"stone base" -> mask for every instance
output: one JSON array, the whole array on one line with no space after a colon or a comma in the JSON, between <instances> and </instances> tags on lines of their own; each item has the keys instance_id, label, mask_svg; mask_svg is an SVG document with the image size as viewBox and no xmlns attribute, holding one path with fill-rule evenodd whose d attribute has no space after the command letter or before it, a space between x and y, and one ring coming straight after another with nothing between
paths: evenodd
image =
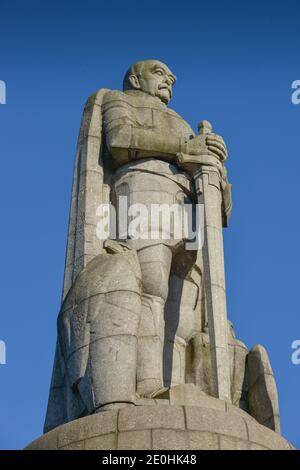
<instances>
[{"instance_id":1,"label":"stone base","mask_svg":"<svg viewBox=\"0 0 300 470\"><path fill-rule=\"evenodd\" d=\"M33 441L26 449L33 450L54 450L58 449L75 450L145 450L224 450L228 449L239 450L280 450L290 450L294 447L278 434L271 430L259 424L247 413L220 400L204 395L199 398L197 406L181 406L170 404L165 400L155 400L155 405L128 406L124 408L106 411L79 419L58 427Z\"/></svg>"}]
</instances>

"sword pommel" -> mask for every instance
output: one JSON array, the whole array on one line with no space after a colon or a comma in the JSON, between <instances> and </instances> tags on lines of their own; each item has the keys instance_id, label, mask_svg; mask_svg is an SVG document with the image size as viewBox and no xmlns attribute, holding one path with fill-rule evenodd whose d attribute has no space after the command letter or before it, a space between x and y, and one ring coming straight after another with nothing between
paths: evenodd
<instances>
[{"instance_id":1,"label":"sword pommel","mask_svg":"<svg viewBox=\"0 0 300 470\"><path fill-rule=\"evenodd\" d=\"M198 131L200 135L207 134L213 133L212 132L212 125L209 121L205 120L204 120L200 122L199 121L198 127Z\"/></svg>"}]
</instances>

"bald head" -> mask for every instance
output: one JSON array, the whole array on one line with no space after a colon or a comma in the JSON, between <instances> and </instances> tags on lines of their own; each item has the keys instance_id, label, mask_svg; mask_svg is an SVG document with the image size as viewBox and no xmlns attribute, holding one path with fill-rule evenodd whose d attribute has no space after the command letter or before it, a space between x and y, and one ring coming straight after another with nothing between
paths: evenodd
<instances>
[{"instance_id":1,"label":"bald head","mask_svg":"<svg viewBox=\"0 0 300 470\"><path fill-rule=\"evenodd\" d=\"M138 90L157 97L166 104L169 102L172 96L172 87L176 80L175 76L166 65L159 61L155 60L146 60L137 62L131 66L124 77L123 86L123 90Z\"/></svg>"}]
</instances>

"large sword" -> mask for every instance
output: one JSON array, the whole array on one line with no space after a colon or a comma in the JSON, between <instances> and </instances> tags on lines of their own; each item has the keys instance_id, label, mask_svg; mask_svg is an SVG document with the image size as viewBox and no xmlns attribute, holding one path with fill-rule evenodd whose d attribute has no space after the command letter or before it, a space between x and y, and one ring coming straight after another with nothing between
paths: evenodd
<instances>
[{"instance_id":1,"label":"large sword","mask_svg":"<svg viewBox=\"0 0 300 470\"><path fill-rule=\"evenodd\" d=\"M202 121L198 126L199 134L203 135L202 146L199 151L200 155L178 154L179 164L187 168L192 168L195 182L198 204L204 204L204 226L202 232L204 236L204 243L202 248L203 258L203 273L210 344L212 373L212 392L214 396L227 402L231 402L230 374L227 331L227 317L225 283L223 240L222 228L224 217L222 213L222 205L224 208L224 167L221 161L208 152L205 142L205 134L212 133L212 125L207 121Z\"/></svg>"}]
</instances>

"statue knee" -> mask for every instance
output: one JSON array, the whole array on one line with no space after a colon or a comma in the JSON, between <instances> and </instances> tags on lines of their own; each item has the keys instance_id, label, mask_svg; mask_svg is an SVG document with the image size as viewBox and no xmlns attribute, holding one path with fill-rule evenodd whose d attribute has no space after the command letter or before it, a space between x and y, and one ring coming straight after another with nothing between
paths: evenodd
<instances>
[{"instance_id":1,"label":"statue knee","mask_svg":"<svg viewBox=\"0 0 300 470\"><path fill-rule=\"evenodd\" d=\"M163 267L158 263L148 263L150 264L141 265L142 272L142 276L143 292L146 294L153 296L158 297L166 301L168 294L168 277Z\"/></svg>"},{"instance_id":2,"label":"statue knee","mask_svg":"<svg viewBox=\"0 0 300 470\"><path fill-rule=\"evenodd\" d=\"M172 252L166 245L157 245L149 247L139 251L138 256L141 268L142 277L143 293L160 298L165 302L168 296L168 290L170 271L172 259Z\"/></svg>"}]
</instances>

